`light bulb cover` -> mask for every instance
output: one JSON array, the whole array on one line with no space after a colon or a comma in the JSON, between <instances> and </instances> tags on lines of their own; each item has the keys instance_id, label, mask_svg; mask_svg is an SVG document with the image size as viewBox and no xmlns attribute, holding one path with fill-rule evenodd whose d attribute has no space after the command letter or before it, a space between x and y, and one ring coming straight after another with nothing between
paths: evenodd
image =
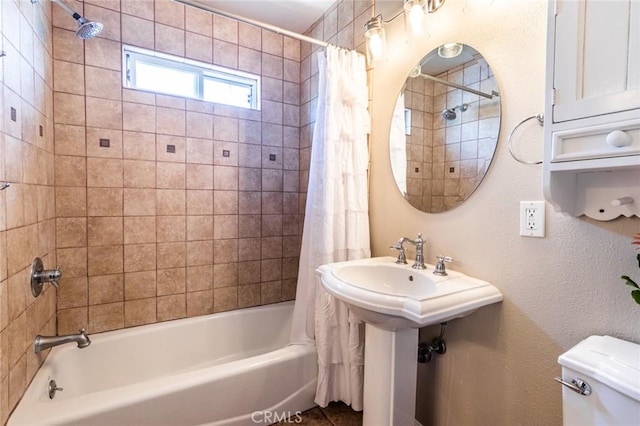
<instances>
[{"instance_id":1,"label":"light bulb cover","mask_svg":"<svg viewBox=\"0 0 640 426\"><path fill-rule=\"evenodd\" d=\"M438 47L438 55L443 58L447 59L456 57L461 54L463 49L463 45L459 43L447 43Z\"/></svg>"},{"instance_id":2,"label":"light bulb cover","mask_svg":"<svg viewBox=\"0 0 640 426\"><path fill-rule=\"evenodd\" d=\"M403 10L404 8L405 29L408 37L412 36L415 37L421 35L424 29L423 22L425 14L425 7L426 5L425 0L404 0Z\"/></svg>"},{"instance_id":3,"label":"light bulb cover","mask_svg":"<svg viewBox=\"0 0 640 426\"><path fill-rule=\"evenodd\" d=\"M382 16L378 15L365 23L366 56L369 64L371 65L376 61L380 59L384 56L386 49L386 42L385 29L384 31Z\"/></svg>"}]
</instances>

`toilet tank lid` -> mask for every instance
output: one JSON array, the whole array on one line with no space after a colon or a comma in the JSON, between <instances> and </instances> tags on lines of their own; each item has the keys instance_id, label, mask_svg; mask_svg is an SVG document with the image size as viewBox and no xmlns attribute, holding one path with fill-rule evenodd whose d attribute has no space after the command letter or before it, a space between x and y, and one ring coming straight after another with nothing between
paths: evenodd
<instances>
[{"instance_id":1,"label":"toilet tank lid","mask_svg":"<svg viewBox=\"0 0 640 426\"><path fill-rule=\"evenodd\" d=\"M628 396L636 401L640 401L640 345L609 336L589 336L558 358L558 364L584 374ZM583 378L588 382L588 378Z\"/></svg>"}]
</instances>

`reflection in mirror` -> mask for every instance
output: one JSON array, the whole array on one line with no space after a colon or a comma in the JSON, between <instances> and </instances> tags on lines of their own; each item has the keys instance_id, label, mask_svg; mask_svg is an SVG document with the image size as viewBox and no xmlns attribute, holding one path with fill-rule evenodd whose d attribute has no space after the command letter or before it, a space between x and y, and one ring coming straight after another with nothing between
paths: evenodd
<instances>
[{"instance_id":1,"label":"reflection in mirror","mask_svg":"<svg viewBox=\"0 0 640 426\"><path fill-rule=\"evenodd\" d=\"M449 210L463 203L476 189L486 173L494 155L499 134L500 122L500 100L494 75L484 58L470 46L451 43L430 52L412 69L398 97L392 118L390 134L390 152L392 171L398 187L406 200L413 206L424 212L435 213ZM460 51L456 56L445 58L437 53L442 52Z\"/></svg>"}]
</instances>

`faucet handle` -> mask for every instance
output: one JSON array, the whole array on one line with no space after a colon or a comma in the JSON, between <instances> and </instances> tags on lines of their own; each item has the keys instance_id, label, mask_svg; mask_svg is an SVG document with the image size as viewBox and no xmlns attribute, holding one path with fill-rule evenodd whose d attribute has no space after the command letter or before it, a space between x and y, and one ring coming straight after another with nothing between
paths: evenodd
<instances>
[{"instance_id":1,"label":"faucet handle","mask_svg":"<svg viewBox=\"0 0 640 426\"><path fill-rule=\"evenodd\" d=\"M395 244L390 246L391 250L392 249L398 250L398 257L396 261L394 262L397 264L407 264L405 250L403 246L403 240L401 239Z\"/></svg>"},{"instance_id":2,"label":"faucet handle","mask_svg":"<svg viewBox=\"0 0 640 426\"><path fill-rule=\"evenodd\" d=\"M59 282L58 282L61 277L60 265L57 265L55 270L45 271L47 278L48 281L57 288L59 288Z\"/></svg>"},{"instance_id":3,"label":"faucet handle","mask_svg":"<svg viewBox=\"0 0 640 426\"><path fill-rule=\"evenodd\" d=\"M438 261L435 267L433 274L440 276L445 276L447 275L445 263L446 262L448 263L453 261L453 258L449 256L437 255L436 256L436 257Z\"/></svg>"}]
</instances>

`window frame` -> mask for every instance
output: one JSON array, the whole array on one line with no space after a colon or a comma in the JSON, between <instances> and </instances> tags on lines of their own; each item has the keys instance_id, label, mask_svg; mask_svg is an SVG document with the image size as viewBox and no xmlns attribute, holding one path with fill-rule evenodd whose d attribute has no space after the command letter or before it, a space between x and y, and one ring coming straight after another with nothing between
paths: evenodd
<instances>
[{"instance_id":1,"label":"window frame","mask_svg":"<svg viewBox=\"0 0 640 426\"><path fill-rule=\"evenodd\" d=\"M260 98L261 79L259 75L252 74L245 72L154 51L127 45L122 45L122 51L123 87L128 89L196 99L206 102L215 103L253 110L260 110L261 105ZM138 87L136 71L136 61L164 68L171 69L193 74L195 78L195 86L192 95L157 91ZM205 79L210 79L250 89L250 97L247 108L236 104L215 102L205 99L204 84Z\"/></svg>"}]
</instances>

